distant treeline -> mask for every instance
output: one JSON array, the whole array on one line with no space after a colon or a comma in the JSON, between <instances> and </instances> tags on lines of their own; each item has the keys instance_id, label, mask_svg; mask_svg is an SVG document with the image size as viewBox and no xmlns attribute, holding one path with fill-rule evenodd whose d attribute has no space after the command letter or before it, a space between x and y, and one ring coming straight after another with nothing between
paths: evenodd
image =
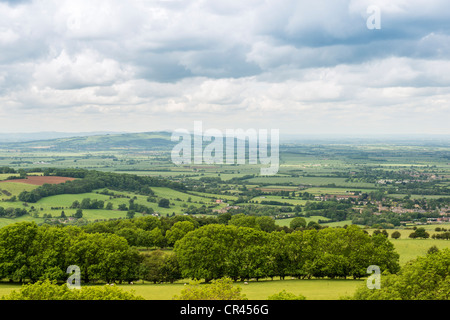
<instances>
[{"instance_id":1,"label":"distant treeline","mask_svg":"<svg viewBox=\"0 0 450 320\"><path fill-rule=\"evenodd\" d=\"M44 169L44 176L51 176L49 175L77 178L79 179L59 184L45 184L31 191L24 191L19 194L19 200L33 203L44 197L61 194L75 194L91 192L96 189L105 188L110 188L116 190L134 192L143 195L152 195L153 193L150 187L167 187L178 190L184 190L185 186L177 182L151 177L126 174L121 174L109 172L102 172L93 170L77 169Z\"/></svg>"}]
</instances>

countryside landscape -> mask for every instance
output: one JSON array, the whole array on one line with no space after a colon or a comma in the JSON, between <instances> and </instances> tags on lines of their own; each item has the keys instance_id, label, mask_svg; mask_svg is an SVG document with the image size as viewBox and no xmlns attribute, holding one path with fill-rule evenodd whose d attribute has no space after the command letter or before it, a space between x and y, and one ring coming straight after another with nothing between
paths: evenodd
<instances>
[{"instance_id":1,"label":"countryside landscape","mask_svg":"<svg viewBox=\"0 0 450 320\"><path fill-rule=\"evenodd\" d=\"M305 311L358 316L392 314L377 303L402 300L395 307L403 317L420 309L434 312L450 300L450 3L445 0L314 0L95 0L0 0L0 306L42 314L56 313L56 306L84 315L94 309L102 313L122 311L175 318L236 316L276 318L305 315ZM415 304L419 300L434 301L432 306ZM115 300L116 305L104 304L98 300Z\"/></svg>"},{"instance_id":2,"label":"countryside landscape","mask_svg":"<svg viewBox=\"0 0 450 320\"><path fill-rule=\"evenodd\" d=\"M263 300L283 292L307 299L332 300L353 298L358 289L366 286L368 265L378 265L384 274L395 274L418 257L426 257L433 252L446 252L450 247L450 147L446 141L344 141L335 143L315 141L307 143L289 141L280 143L280 167L277 175L263 176L259 174L260 165L174 165L169 158L174 145L167 131L134 134L113 134L46 140L2 143L0 150L1 181L0 226L2 279L0 293L5 296L25 284L47 279L64 283L69 275L65 269L70 265L80 266L83 286L99 287L110 284L148 300L172 300L196 279L203 285L228 277L247 299Z\"/></svg>"}]
</instances>

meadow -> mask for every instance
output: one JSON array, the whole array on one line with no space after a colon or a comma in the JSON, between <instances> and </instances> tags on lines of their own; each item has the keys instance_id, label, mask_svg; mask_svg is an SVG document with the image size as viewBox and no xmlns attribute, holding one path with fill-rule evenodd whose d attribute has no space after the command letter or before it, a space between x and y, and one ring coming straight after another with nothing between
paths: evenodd
<instances>
[{"instance_id":1,"label":"meadow","mask_svg":"<svg viewBox=\"0 0 450 320\"><path fill-rule=\"evenodd\" d=\"M351 279L343 280L330 280L316 279L310 280L288 279L282 280L276 279L272 280L269 279L257 281L248 281L246 285L242 282L235 282L235 286L242 287L242 292L250 300L265 300L271 295L278 293L283 290L299 295L303 295L309 300L337 300L342 297L352 295L356 288L362 285L365 280L355 280ZM131 291L147 300L171 300L175 295L179 295L185 284L189 284L189 280L178 281L172 284L165 283L161 284L156 284L140 281L133 284L117 284L118 287L128 291ZM16 283L0 283L0 297L8 294L13 290L20 290L21 285Z\"/></svg>"}]
</instances>

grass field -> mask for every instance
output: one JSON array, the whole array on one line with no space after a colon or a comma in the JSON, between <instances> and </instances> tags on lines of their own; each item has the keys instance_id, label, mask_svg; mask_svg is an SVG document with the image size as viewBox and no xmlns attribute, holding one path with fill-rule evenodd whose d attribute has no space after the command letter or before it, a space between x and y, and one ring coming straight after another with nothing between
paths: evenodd
<instances>
[{"instance_id":1,"label":"grass field","mask_svg":"<svg viewBox=\"0 0 450 320\"><path fill-rule=\"evenodd\" d=\"M278 184L290 184L299 185L324 186L333 185L345 187L356 188L373 188L376 186L372 183L358 182L345 182L346 178L332 177L292 177L284 176L278 175L280 176L260 177L253 178L246 180L250 183L254 183L257 184L261 183Z\"/></svg>"},{"instance_id":2,"label":"grass field","mask_svg":"<svg viewBox=\"0 0 450 320\"><path fill-rule=\"evenodd\" d=\"M352 295L356 288L363 284L365 280L323 280L319 279L309 280L290 279L282 280L274 279L276 280L248 281L247 286L242 282L236 282L235 285L242 288L242 292L249 300L265 300L271 295L278 293L283 290L293 293L297 295L301 294L309 300L337 300L344 296ZM143 283L140 281L132 285L129 284L117 285L125 290L131 291L147 300L171 300L175 295L179 295L184 286L185 281L181 281L171 284L167 283L163 284ZM0 283L0 297L9 293L13 290L20 290L20 284Z\"/></svg>"},{"instance_id":3,"label":"grass field","mask_svg":"<svg viewBox=\"0 0 450 320\"><path fill-rule=\"evenodd\" d=\"M23 191L30 191L38 187L39 186L34 185L21 183L11 182L0 182L0 190L5 190L12 194L10 195L13 196L17 196ZM5 196L2 192L1 198L6 197L4 198L8 198L11 196Z\"/></svg>"}]
</instances>

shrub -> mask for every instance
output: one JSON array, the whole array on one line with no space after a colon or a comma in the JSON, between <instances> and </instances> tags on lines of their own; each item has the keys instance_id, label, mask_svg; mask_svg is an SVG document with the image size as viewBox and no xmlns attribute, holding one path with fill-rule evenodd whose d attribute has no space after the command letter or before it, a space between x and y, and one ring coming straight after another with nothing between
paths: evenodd
<instances>
[{"instance_id":1,"label":"shrub","mask_svg":"<svg viewBox=\"0 0 450 320\"><path fill-rule=\"evenodd\" d=\"M276 294L272 295L268 297L268 300L307 300L305 299L307 298L302 295L298 295L296 296L295 294L288 292L287 292L284 290L282 290L282 291Z\"/></svg>"},{"instance_id":2,"label":"shrub","mask_svg":"<svg viewBox=\"0 0 450 320\"><path fill-rule=\"evenodd\" d=\"M123 291L123 290L115 286L110 286L82 287L79 289L70 289L66 284L58 285L55 281L46 280L24 285L19 291L14 290L8 295L2 296L1 300L143 300L142 296L137 296L132 292Z\"/></svg>"},{"instance_id":3,"label":"shrub","mask_svg":"<svg viewBox=\"0 0 450 320\"><path fill-rule=\"evenodd\" d=\"M182 290L180 296L174 296L173 299L176 300L247 300L246 296L241 293L242 288L233 286L233 281L229 278L221 278L216 280L212 280L210 284L202 284L198 281L192 283Z\"/></svg>"}]
</instances>

